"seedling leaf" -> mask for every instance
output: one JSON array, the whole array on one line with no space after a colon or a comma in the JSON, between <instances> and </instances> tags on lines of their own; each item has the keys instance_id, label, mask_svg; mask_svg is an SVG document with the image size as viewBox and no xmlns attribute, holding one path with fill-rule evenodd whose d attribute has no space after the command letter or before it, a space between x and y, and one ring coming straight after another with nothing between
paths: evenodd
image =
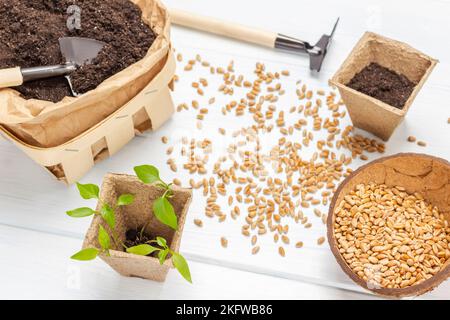
<instances>
[{"instance_id":1,"label":"seedling leaf","mask_svg":"<svg viewBox=\"0 0 450 320\"><path fill-rule=\"evenodd\" d=\"M92 260L96 258L99 252L98 249L94 248L88 248L80 251L71 256L71 259L82 261L85 261Z\"/></svg>"},{"instance_id":2,"label":"seedling leaf","mask_svg":"<svg viewBox=\"0 0 450 320\"><path fill-rule=\"evenodd\" d=\"M172 260L173 263L175 267L179 272L188 282L192 283L192 281L189 267L186 260L185 260L183 256L177 253L173 253Z\"/></svg>"},{"instance_id":3,"label":"seedling leaf","mask_svg":"<svg viewBox=\"0 0 450 320\"><path fill-rule=\"evenodd\" d=\"M141 165L143 166L138 166L134 167L134 170L137 176L142 182L147 183L149 184L157 181L161 181L160 177L159 176L159 172L157 168L153 166L149 165Z\"/></svg>"},{"instance_id":4,"label":"seedling leaf","mask_svg":"<svg viewBox=\"0 0 450 320\"><path fill-rule=\"evenodd\" d=\"M98 238L98 240L101 246L104 250L108 250L110 246L110 238L108 234L101 224L99 227Z\"/></svg>"},{"instance_id":5,"label":"seedling leaf","mask_svg":"<svg viewBox=\"0 0 450 320\"><path fill-rule=\"evenodd\" d=\"M146 256L154 252L154 251L161 250L157 248L147 244L140 244L142 245L132 246L134 247L127 248L126 252L138 255Z\"/></svg>"},{"instance_id":6,"label":"seedling leaf","mask_svg":"<svg viewBox=\"0 0 450 320\"><path fill-rule=\"evenodd\" d=\"M93 184L83 184L77 183L77 187L82 198L85 199L98 199L99 197L99 188L97 185Z\"/></svg>"},{"instance_id":7,"label":"seedling leaf","mask_svg":"<svg viewBox=\"0 0 450 320\"><path fill-rule=\"evenodd\" d=\"M123 194L118 198L117 203L118 206L123 206L128 205L132 203L133 203L135 196L131 194Z\"/></svg>"},{"instance_id":8,"label":"seedling leaf","mask_svg":"<svg viewBox=\"0 0 450 320\"><path fill-rule=\"evenodd\" d=\"M155 200L153 204L153 211L156 217L159 221L175 230L178 228L177 217L175 214L174 209L170 202L164 197Z\"/></svg>"},{"instance_id":9,"label":"seedling leaf","mask_svg":"<svg viewBox=\"0 0 450 320\"><path fill-rule=\"evenodd\" d=\"M162 265L164 263L169 252L169 249L164 249L166 250L162 250L158 252L158 256L160 264Z\"/></svg>"},{"instance_id":10,"label":"seedling leaf","mask_svg":"<svg viewBox=\"0 0 450 320\"><path fill-rule=\"evenodd\" d=\"M100 212L103 218L107 223L110 227L112 229L116 228L115 227L115 213L113 209L107 204L104 204L101 209L101 212Z\"/></svg>"},{"instance_id":11,"label":"seedling leaf","mask_svg":"<svg viewBox=\"0 0 450 320\"><path fill-rule=\"evenodd\" d=\"M86 207L81 207L83 208L78 208L73 210L67 211L66 214L72 217L77 218L85 217L93 215L96 212L90 208Z\"/></svg>"},{"instance_id":12,"label":"seedling leaf","mask_svg":"<svg viewBox=\"0 0 450 320\"><path fill-rule=\"evenodd\" d=\"M164 238L160 237L157 237L156 240L157 240L157 244L164 248L167 248L167 242Z\"/></svg>"}]
</instances>

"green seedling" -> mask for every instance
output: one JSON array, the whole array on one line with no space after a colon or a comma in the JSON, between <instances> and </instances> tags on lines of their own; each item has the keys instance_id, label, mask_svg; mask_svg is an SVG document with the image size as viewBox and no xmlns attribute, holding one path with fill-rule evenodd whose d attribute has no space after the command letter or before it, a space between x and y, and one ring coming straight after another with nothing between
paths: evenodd
<instances>
[{"instance_id":1,"label":"green seedling","mask_svg":"<svg viewBox=\"0 0 450 320\"><path fill-rule=\"evenodd\" d=\"M178 228L178 223L176 214L172 205L169 201L170 198L173 197L173 192L171 188L172 183L168 184L161 180L158 169L156 167L149 165L144 165L140 166L136 166L134 170L137 176L143 183L150 184L155 184L164 190L164 192L162 196L156 199L153 203L153 212L156 217L159 221L175 230L179 229Z\"/></svg>"},{"instance_id":2,"label":"green seedling","mask_svg":"<svg viewBox=\"0 0 450 320\"><path fill-rule=\"evenodd\" d=\"M80 251L72 256L71 258L77 260L91 260L96 258L101 252L109 256L109 250L111 246L111 237L116 247L121 247L126 248L122 241L118 237L115 230L116 223L115 214L116 207L127 205L133 203L134 199L134 196L130 194L123 194L117 199L117 203L113 207L106 203L101 203L100 211L94 210L88 207L83 207L72 210L66 212L70 217L79 218L95 215L99 215L108 226L111 231L111 236L108 232L102 225L99 226L98 235L98 239L101 249L93 248L88 248ZM77 183L77 187L82 198L87 200L90 199L96 199L100 202L99 195L99 187L94 184L83 184Z\"/></svg>"},{"instance_id":3,"label":"green seedling","mask_svg":"<svg viewBox=\"0 0 450 320\"><path fill-rule=\"evenodd\" d=\"M157 237L156 240L152 240L147 242L147 243L128 248L125 250L129 253L146 256L153 253L157 252L157 256L161 265L164 263L168 256L172 256L172 261L175 267L184 278L191 283L192 283L190 272L187 262L183 256L169 248L165 239L161 237Z\"/></svg>"},{"instance_id":4,"label":"green seedling","mask_svg":"<svg viewBox=\"0 0 450 320\"><path fill-rule=\"evenodd\" d=\"M161 265L169 258L171 257L174 266L186 280L192 283L189 267L184 257L180 254L170 249L166 240L162 237L156 237L156 240L152 240L132 247L128 247L118 237L115 229L116 225L116 221L115 212L118 207L128 205L134 203L134 195L130 194L124 194L120 195L115 204L111 205L106 203L102 203L99 197L99 186L92 184L83 184L77 183L77 187L82 198L85 199L97 199L101 205L100 211L94 210L88 207L83 207L65 212L71 217L80 218L95 215L99 215L109 228L110 232L100 225L98 232L98 239L101 249L95 248L86 248L74 254L71 258L75 260L86 261L95 259L98 255L103 254L109 256L111 247L111 239L117 248L121 247L127 252L133 254L146 256L157 252L157 256ZM142 168L147 166L135 167L136 173L143 182L148 183L156 182L165 189L163 196L157 199L153 205L153 211L158 220L176 230L178 228L176 216L173 207L167 199L172 197L171 184L167 185L159 179L159 172L155 167L149 166L154 174L155 171L158 179L151 182L145 182L151 180L150 176L145 173L146 169L141 170L136 168ZM142 180L142 174L146 175L145 181Z\"/></svg>"}]
</instances>

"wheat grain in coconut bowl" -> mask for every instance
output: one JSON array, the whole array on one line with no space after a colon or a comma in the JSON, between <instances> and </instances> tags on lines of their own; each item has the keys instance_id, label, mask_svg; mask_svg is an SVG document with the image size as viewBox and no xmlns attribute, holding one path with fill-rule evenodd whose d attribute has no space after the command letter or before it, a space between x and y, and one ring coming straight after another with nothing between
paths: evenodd
<instances>
[{"instance_id":1,"label":"wheat grain in coconut bowl","mask_svg":"<svg viewBox=\"0 0 450 320\"><path fill-rule=\"evenodd\" d=\"M404 153L378 159L357 169L340 184L331 202L327 223L327 234L330 247L340 267L358 285L379 295L396 298L421 295L435 288L450 276L450 163L446 160L424 154Z\"/></svg>"}]
</instances>

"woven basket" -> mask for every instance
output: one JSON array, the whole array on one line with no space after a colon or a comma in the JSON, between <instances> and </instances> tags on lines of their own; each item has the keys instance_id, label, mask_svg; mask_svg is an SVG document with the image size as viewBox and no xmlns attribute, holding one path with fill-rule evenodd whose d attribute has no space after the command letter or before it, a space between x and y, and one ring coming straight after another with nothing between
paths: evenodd
<instances>
[{"instance_id":1,"label":"woven basket","mask_svg":"<svg viewBox=\"0 0 450 320\"><path fill-rule=\"evenodd\" d=\"M131 0L143 10L147 22L153 26L158 36L145 58L103 82L99 87L77 98L68 98L57 104L49 104L39 116L25 121L0 125L0 133L58 179L69 184L76 182L97 162L116 153L138 133L159 128L174 112L174 106L170 94L170 89L175 72L175 60L170 44L170 22L166 8L157 0ZM12 89L0 90L0 101L9 101L13 106L44 103L44 101L31 100L27 101L16 95ZM79 124L73 129L71 123ZM47 141L47 137L52 137L52 141Z\"/></svg>"}]
</instances>

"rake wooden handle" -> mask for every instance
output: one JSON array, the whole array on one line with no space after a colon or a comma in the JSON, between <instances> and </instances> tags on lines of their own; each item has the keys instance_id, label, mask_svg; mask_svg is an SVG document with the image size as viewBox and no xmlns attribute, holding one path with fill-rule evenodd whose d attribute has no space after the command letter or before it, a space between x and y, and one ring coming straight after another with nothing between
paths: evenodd
<instances>
[{"instance_id":1,"label":"rake wooden handle","mask_svg":"<svg viewBox=\"0 0 450 320\"><path fill-rule=\"evenodd\" d=\"M18 86L23 84L23 78L20 67L14 67L16 68L12 68L0 70L0 89L3 88Z\"/></svg>"},{"instance_id":2,"label":"rake wooden handle","mask_svg":"<svg viewBox=\"0 0 450 320\"><path fill-rule=\"evenodd\" d=\"M278 35L277 33L261 30L220 20L191 13L175 9L170 9L171 20L175 24L195 29L202 31L224 36L231 38L264 46L274 48L276 39Z\"/></svg>"}]
</instances>

